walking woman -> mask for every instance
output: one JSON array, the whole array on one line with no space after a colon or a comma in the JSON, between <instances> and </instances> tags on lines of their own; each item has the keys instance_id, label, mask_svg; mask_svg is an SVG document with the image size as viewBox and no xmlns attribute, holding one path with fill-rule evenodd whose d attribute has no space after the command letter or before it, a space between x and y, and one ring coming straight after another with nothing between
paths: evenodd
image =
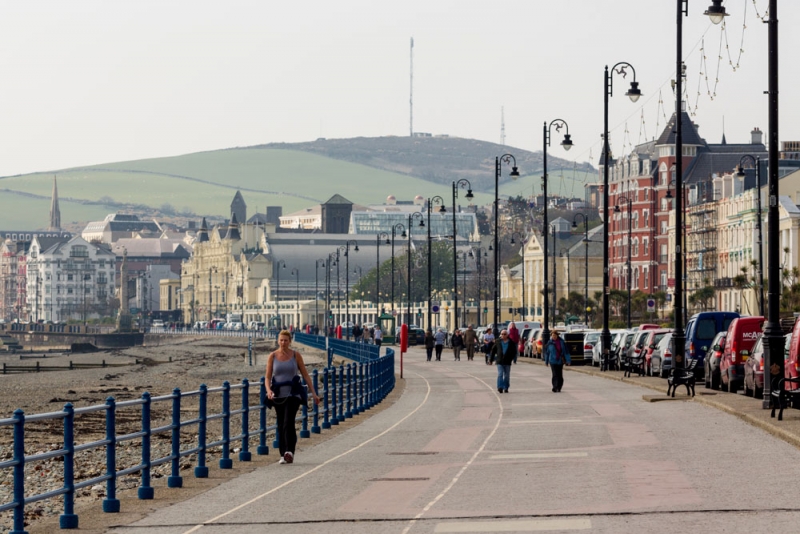
<instances>
[{"instance_id":1,"label":"walking woman","mask_svg":"<svg viewBox=\"0 0 800 534\"><path fill-rule=\"evenodd\" d=\"M491 351L494 345L495 340L492 329L488 328L484 334L483 339L483 346L482 350L485 356L485 361L486 365L491 365L490 361L490 357Z\"/></svg>"},{"instance_id":2,"label":"walking woman","mask_svg":"<svg viewBox=\"0 0 800 534\"><path fill-rule=\"evenodd\" d=\"M454 361L460 361L460 353L464 345L464 339L460 330L456 330L451 341L452 346L454 355Z\"/></svg>"},{"instance_id":3,"label":"walking woman","mask_svg":"<svg viewBox=\"0 0 800 534\"><path fill-rule=\"evenodd\" d=\"M278 337L279 348L268 356L266 372L266 380L267 398L272 401L276 412L279 447L281 457L278 463L289 464L293 462L297 440L295 419L303 397L302 386L299 381L299 376L303 377L316 405L320 401L300 354L290 348L292 338L289 330L282 330Z\"/></svg>"},{"instance_id":4,"label":"walking woman","mask_svg":"<svg viewBox=\"0 0 800 534\"><path fill-rule=\"evenodd\" d=\"M442 328L438 328L437 332L434 336L435 349L436 355L436 361L440 361L442 352L445 344L447 335Z\"/></svg>"},{"instance_id":5,"label":"walking woman","mask_svg":"<svg viewBox=\"0 0 800 534\"><path fill-rule=\"evenodd\" d=\"M426 331L424 340L427 357L427 361L431 361L435 342L432 331L429 327Z\"/></svg>"},{"instance_id":6,"label":"walking woman","mask_svg":"<svg viewBox=\"0 0 800 534\"><path fill-rule=\"evenodd\" d=\"M571 358L567 347L565 343L560 337L558 331L554 330L551 333L551 339L544 349L544 355L545 364L550 366L552 373L552 392L560 392L563 386L564 381L563 376L563 368L564 364L571 365Z\"/></svg>"}]
</instances>

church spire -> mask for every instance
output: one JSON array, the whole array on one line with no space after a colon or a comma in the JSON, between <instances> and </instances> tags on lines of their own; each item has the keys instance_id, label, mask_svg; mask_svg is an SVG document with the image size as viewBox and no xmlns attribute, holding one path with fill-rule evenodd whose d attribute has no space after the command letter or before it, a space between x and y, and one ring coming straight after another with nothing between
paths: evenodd
<instances>
[{"instance_id":1,"label":"church spire","mask_svg":"<svg viewBox=\"0 0 800 534\"><path fill-rule=\"evenodd\" d=\"M52 195L50 213L50 219L49 230L61 230L61 218L58 199L58 193L56 176L54 175Z\"/></svg>"}]
</instances>

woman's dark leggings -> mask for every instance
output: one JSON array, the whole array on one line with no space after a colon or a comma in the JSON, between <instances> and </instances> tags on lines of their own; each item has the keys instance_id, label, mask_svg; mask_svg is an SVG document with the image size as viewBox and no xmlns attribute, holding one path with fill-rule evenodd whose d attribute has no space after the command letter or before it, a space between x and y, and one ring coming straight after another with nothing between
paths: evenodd
<instances>
[{"instance_id":1,"label":"woman's dark leggings","mask_svg":"<svg viewBox=\"0 0 800 534\"><path fill-rule=\"evenodd\" d=\"M440 344L436 345L435 344L436 359L438 362L441 358L441 356L444 346Z\"/></svg>"},{"instance_id":2,"label":"woman's dark leggings","mask_svg":"<svg viewBox=\"0 0 800 534\"><path fill-rule=\"evenodd\" d=\"M279 442L279 448L281 457L287 451L294 454L297 441L296 424L295 420L300 404L300 399L292 396L283 401L283 399L276 399L274 405L277 418L277 426Z\"/></svg>"}]
</instances>

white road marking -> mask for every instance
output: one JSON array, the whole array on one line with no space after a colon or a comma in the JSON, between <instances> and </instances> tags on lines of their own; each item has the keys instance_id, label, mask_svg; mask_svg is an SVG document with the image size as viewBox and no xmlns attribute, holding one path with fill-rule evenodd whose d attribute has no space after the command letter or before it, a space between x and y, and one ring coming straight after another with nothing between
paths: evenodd
<instances>
[{"instance_id":1,"label":"white road marking","mask_svg":"<svg viewBox=\"0 0 800 534\"><path fill-rule=\"evenodd\" d=\"M579 423L582 421L579 419L573 419L551 420L547 420L544 419L540 420L519 420L509 421L509 424L549 424L572 423Z\"/></svg>"},{"instance_id":2,"label":"white road marking","mask_svg":"<svg viewBox=\"0 0 800 534\"><path fill-rule=\"evenodd\" d=\"M244 503L239 505L200 524L183 533L190 534L199 530L205 525L211 524L245 507L250 505L303 478L315 472L333 462L359 449L393 430L422 408L426 404L431 393L431 386L427 379L419 375L426 383L427 389L426 394L422 402L412 411L396 423L379 434L344 452L303 473L296 477L283 483L276 487L255 497Z\"/></svg>"},{"instance_id":3,"label":"white road marking","mask_svg":"<svg viewBox=\"0 0 800 534\"><path fill-rule=\"evenodd\" d=\"M588 452L554 452L552 453L530 453L504 454L494 455L489 458L493 460L498 459L533 459L556 458L569 458L588 457Z\"/></svg>"},{"instance_id":4,"label":"white road marking","mask_svg":"<svg viewBox=\"0 0 800 534\"><path fill-rule=\"evenodd\" d=\"M465 533L488 532L522 532L545 531L587 530L592 528L590 519L550 519L544 520L502 521L463 522L443 523L437 523L434 532L439 533Z\"/></svg>"},{"instance_id":5,"label":"white road marking","mask_svg":"<svg viewBox=\"0 0 800 534\"><path fill-rule=\"evenodd\" d=\"M504 411L500 397L495 391L494 386L488 384L482 379L467 373L463 373L472 377L486 385L495 397L499 405L499 413L497 421L494 427L478 449L464 466L459 471L444 490L430 502L411 520L407 526L402 532L402 534L407 534L417 521L440 500L441 500L458 481L463 474L480 455L497 431L503 418Z\"/></svg>"}]
</instances>

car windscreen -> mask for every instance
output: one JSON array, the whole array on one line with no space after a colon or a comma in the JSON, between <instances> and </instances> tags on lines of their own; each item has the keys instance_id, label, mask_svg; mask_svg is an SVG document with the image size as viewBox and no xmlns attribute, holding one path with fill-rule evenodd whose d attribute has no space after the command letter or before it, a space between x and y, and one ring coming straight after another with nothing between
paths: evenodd
<instances>
[{"instance_id":1,"label":"car windscreen","mask_svg":"<svg viewBox=\"0 0 800 534\"><path fill-rule=\"evenodd\" d=\"M598 332L594 332L596 333L590 333L586 334L585 341L587 343L594 343L598 342L600 337L600 333Z\"/></svg>"},{"instance_id":2,"label":"car windscreen","mask_svg":"<svg viewBox=\"0 0 800 534\"><path fill-rule=\"evenodd\" d=\"M696 334L696 338L702 340L713 340L713 339L717 333L716 326L716 321L712 318L707 319L702 319L698 320L695 329Z\"/></svg>"},{"instance_id":3,"label":"car windscreen","mask_svg":"<svg viewBox=\"0 0 800 534\"><path fill-rule=\"evenodd\" d=\"M730 317L728 318L724 318L723 323L723 330L727 331L729 326L731 323L735 318L734 317Z\"/></svg>"}]
</instances>

